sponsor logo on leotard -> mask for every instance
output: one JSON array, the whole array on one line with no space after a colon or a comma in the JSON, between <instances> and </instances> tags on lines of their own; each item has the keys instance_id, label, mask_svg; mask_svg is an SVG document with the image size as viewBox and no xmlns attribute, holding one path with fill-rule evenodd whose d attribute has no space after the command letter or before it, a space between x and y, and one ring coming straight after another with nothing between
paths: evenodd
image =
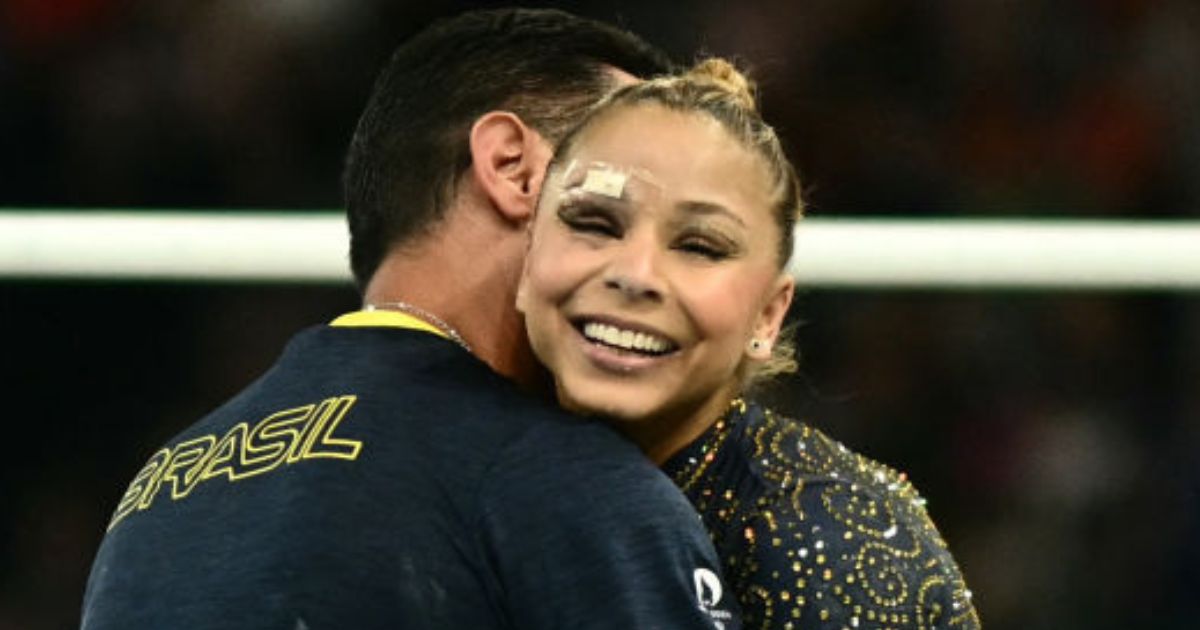
<instances>
[{"instance_id":1,"label":"sponsor logo on leotard","mask_svg":"<svg viewBox=\"0 0 1200 630\"><path fill-rule=\"evenodd\" d=\"M148 509L168 486L170 500L183 500L200 484L223 479L230 483L270 472L282 466L319 459L356 460L362 447L361 441L333 436L358 397L345 395L273 413L253 423L242 422L235 425L223 435L202 435L160 450L151 457L127 488L108 526L109 531L130 514Z\"/></svg>"}]
</instances>

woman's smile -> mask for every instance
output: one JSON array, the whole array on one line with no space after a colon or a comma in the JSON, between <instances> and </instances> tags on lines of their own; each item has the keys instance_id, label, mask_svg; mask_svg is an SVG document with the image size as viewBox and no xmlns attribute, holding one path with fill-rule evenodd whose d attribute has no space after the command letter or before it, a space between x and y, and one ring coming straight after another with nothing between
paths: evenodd
<instances>
[{"instance_id":1,"label":"woman's smile","mask_svg":"<svg viewBox=\"0 0 1200 630\"><path fill-rule=\"evenodd\" d=\"M572 325L579 334L581 351L600 370L628 375L641 370L654 369L671 360L680 348L679 344L652 327L602 316L585 316L571 319Z\"/></svg>"}]
</instances>

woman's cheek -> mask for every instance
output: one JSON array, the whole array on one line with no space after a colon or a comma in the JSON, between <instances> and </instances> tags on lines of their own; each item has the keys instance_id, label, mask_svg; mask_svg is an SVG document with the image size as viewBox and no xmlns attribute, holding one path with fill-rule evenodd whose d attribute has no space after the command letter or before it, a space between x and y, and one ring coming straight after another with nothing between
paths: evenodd
<instances>
[{"instance_id":1,"label":"woman's cheek","mask_svg":"<svg viewBox=\"0 0 1200 630\"><path fill-rule=\"evenodd\" d=\"M710 274L696 274L680 283L680 297L686 308L696 320L705 324L707 328L725 331L735 327L748 317L753 308L756 295L753 284L744 277L734 273Z\"/></svg>"}]
</instances>

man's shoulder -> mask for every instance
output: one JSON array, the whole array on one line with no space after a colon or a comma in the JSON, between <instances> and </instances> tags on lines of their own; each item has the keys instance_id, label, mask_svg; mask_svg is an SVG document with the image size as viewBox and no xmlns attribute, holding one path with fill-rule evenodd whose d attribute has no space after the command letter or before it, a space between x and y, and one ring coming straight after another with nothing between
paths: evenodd
<instances>
[{"instance_id":1,"label":"man's shoulder","mask_svg":"<svg viewBox=\"0 0 1200 630\"><path fill-rule=\"evenodd\" d=\"M325 327L311 328L296 336L277 365L277 379L268 379L253 393L260 394L296 389L296 383L305 381L322 388L334 386L351 389L366 403L368 398L377 401L376 411L382 415L447 422L480 420L495 425L525 427L548 423L565 423L570 418L555 407L521 391L511 382L495 372L485 363L447 340L424 332L392 327Z\"/></svg>"},{"instance_id":2,"label":"man's shoulder","mask_svg":"<svg viewBox=\"0 0 1200 630\"><path fill-rule=\"evenodd\" d=\"M665 514L674 510L691 515L692 509L672 481L631 442L602 420L576 416L542 401L522 400L520 434L512 436L497 453L488 474L491 497L512 497L514 493L556 498L560 505L587 504L587 509L632 513L653 512ZM506 411L511 412L519 408L515 405Z\"/></svg>"},{"instance_id":3,"label":"man's shoulder","mask_svg":"<svg viewBox=\"0 0 1200 630\"><path fill-rule=\"evenodd\" d=\"M559 410L539 408L535 405L528 407L530 413L519 435L510 440L498 457L496 465L516 474L540 477L554 485L595 484L635 484L642 487L665 488L672 494L678 494L674 485L636 446L600 420L580 418Z\"/></svg>"},{"instance_id":4,"label":"man's shoulder","mask_svg":"<svg viewBox=\"0 0 1200 630\"><path fill-rule=\"evenodd\" d=\"M561 481L572 477L609 478L633 474L658 484L662 476L635 447L604 422L572 415L549 400L526 393L475 357L442 339L427 334L381 329L327 329L322 336L339 338L336 343L360 346L366 354L353 369L363 390L359 401L382 418L399 421L412 427L431 426L430 434L468 444L487 445L492 466L498 470L518 470ZM377 404L370 404L369 397L378 398Z\"/></svg>"},{"instance_id":5,"label":"man's shoulder","mask_svg":"<svg viewBox=\"0 0 1200 630\"><path fill-rule=\"evenodd\" d=\"M306 435L299 427L313 425L331 410L342 411L339 436L364 442L360 465L403 467L403 461L421 461L425 471L441 471L466 484L471 478L483 482L489 470L526 469L535 463L542 469L528 471L544 476L581 476L588 466L603 462L615 472L594 471L600 478L648 465L638 450L604 424L572 416L549 401L528 394L460 348L432 335L400 329L385 329L316 327L296 335L282 356L262 377L166 442L164 449L210 435L216 443L243 425L248 436L258 429L272 435Z\"/></svg>"}]
</instances>

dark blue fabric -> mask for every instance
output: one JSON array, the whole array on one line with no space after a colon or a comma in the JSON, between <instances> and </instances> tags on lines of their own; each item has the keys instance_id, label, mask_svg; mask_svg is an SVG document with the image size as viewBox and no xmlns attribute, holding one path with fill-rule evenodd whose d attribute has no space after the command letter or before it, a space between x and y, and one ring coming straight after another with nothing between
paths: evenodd
<instances>
[{"instance_id":1,"label":"dark blue fabric","mask_svg":"<svg viewBox=\"0 0 1200 630\"><path fill-rule=\"evenodd\" d=\"M741 604L746 628L788 628L822 630L920 630L924 629L977 630L981 625L959 568L928 513L924 501L906 475L852 451L815 428L747 401L735 400L726 416L663 466L701 513L725 564L726 575Z\"/></svg>"},{"instance_id":2,"label":"dark blue fabric","mask_svg":"<svg viewBox=\"0 0 1200 630\"><path fill-rule=\"evenodd\" d=\"M172 440L130 485L95 559L84 602L83 627L87 630L142 628L368 629L373 628L630 628L738 627L728 613L731 596L710 607L697 603L697 570L719 570L716 556L693 510L678 490L633 447L603 425L577 420L525 397L471 355L433 335L403 329L318 327L297 335L276 365L249 388Z\"/></svg>"}]
</instances>

